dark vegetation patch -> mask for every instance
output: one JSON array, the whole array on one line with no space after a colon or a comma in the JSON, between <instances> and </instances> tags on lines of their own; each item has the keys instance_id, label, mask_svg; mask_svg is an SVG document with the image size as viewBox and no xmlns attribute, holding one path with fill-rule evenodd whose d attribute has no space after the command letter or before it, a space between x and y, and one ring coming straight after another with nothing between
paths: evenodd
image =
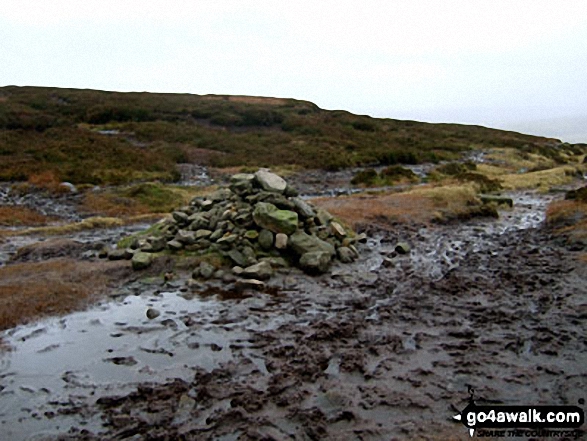
<instances>
[{"instance_id":1,"label":"dark vegetation patch","mask_svg":"<svg viewBox=\"0 0 587 441\"><path fill-rule=\"evenodd\" d=\"M351 180L351 184L356 185L360 185L370 187L391 185L401 183L409 183L418 181L417 175L410 170L399 165L395 165L384 168L379 174L374 168L368 168L357 172Z\"/></svg>"},{"instance_id":2,"label":"dark vegetation patch","mask_svg":"<svg viewBox=\"0 0 587 441\"><path fill-rule=\"evenodd\" d=\"M481 127L452 124L436 124L372 118L343 111L325 111L310 102L288 99L178 94L124 93L84 90L9 86L0 89L3 102L0 111L0 162L0 180L24 181L49 170L60 181L97 184L120 184L144 180L177 181L176 163L191 161L218 167L296 165L307 168L322 168L332 170L353 166L411 164L455 158L460 152L474 148L510 147L551 157L558 155L556 148L560 143L554 140Z\"/></svg>"},{"instance_id":3,"label":"dark vegetation patch","mask_svg":"<svg viewBox=\"0 0 587 441\"><path fill-rule=\"evenodd\" d=\"M182 205L184 201L182 195L168 187L159 183L145 182L116 188L112 188L96 192L86 192L83 197L82 203L80 208L84 214L114 216L126 216L150 213L167 213L171 211L175 208Z\"/></svg>"}]
</instances>

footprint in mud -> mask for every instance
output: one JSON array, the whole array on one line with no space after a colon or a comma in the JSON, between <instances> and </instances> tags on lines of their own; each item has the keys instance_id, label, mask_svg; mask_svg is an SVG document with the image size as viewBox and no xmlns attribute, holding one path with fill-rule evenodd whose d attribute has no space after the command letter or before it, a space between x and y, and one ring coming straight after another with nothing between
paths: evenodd
<instances>
[{"instance_id":1,"label":"footprint in mud","mask_svg":"<svg viewBox=\"0 0 587 441\"><path fill-rule=\"evenodd\" d=\"M110 362L116 365L131 366L138 364L138 362L131 356L127 357L115 357L104 359L105 362Z\"/></svg>"}]
</instances>

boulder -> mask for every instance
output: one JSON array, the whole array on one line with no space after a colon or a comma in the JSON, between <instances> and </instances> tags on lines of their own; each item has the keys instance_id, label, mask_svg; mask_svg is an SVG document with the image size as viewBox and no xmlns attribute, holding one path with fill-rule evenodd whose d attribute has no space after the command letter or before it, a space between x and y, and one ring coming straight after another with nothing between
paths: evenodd
<instances>
[{"instance_id":1,"label":"boulder","mask_svg":"<svg viewBox=\"0 0 587 441\"><path fill-rule=\"evenodd\" d=\"M335 253L335 248L329 243L313 235L310 235L302 231L297 231L289 237L288 241L289 247L295 251L299 256L311 252L326 252L331 258Z\"/></svg>"},{"instance_id":2,"label":"boulder","mask_svg":"<svg viewBox=\"0 0 587 441\"><path fill-rule=\"evenodd\" d=\"M330 227L332 232L334 236L340 239L346 237L346 232L344 228L337 222L332 222L330 223Z\"/></svg>"},{"instance_id":3,"label":"boulder","mask_svg":"<svg viewBox=\"0 0 587 441\"><path fill-rule=\"evenodd\" d=\"M212 231L204 229L200 229L196 231L194 236L195 236L196 241L202 239L207 239L212 235Z\"/></svg>"},{"instance_id":4,"label":"boulder","mask_svg":"<svg viewBox=\"0 0 587 441\"><path fill-rule=\"evenodd\" d=\"M205 279L210 279L214 274L216 270L216 268L212 265L205 261L200 263L198 270L200 276Z\"/></svg>"},{"instance_id":5,"label":"boulder","mask_svg":"<svg viewBox=\"0 0 587 441\"><path fill-rule=\"evenodd\" d=\"M113 249L108 252L108 256L107 256L109 260L127 260L132 258L133 257L133 253L131 250L127 249Z\"/></svg>"},{"instance_id":6,"label":"boulder","mask_svg":"<svg viewBox=\"0 0 587 441\"><path fill-rule=\"evenodd\" d=\"M317 219L319 223L319 225L326 226L332 221L333 217L330 213L323 209L318 209L316 216Z\"/></svg>"},{"instance_id":7,"label":"boulder","mask_svg":"<svg viewBox=\"0 0 587 441\"><path fill-rule=\"evenodd\" d=\"M239 291L243 291L248 289L253 290L262 291L265 287L265 283L259 280L253 279L237 279L235 283L235 290Z\"/></svg>"},{"instance_id":8,"label":"boulder","mask_svg":"<svg viewBox=\"0 0 587 441\"><path fill-rule=\"evenodd\" d=\"M185 213L180 211L176 211L172 213L173 220L174 219L178 224L183 225L188 223L188 218L189 216Z\"/></svg>"},{"instance_id":9,"label":"boulder","mask_svg":"<svg viewBox=\"0 0 587 441\"><path fill-rule=\"evenodd\" d=\"M313 218L316 216L316 212L314 210L307 202L302 199L298 197L295 197L291 199L295 207L296 212L303 218Z\"/></svg>"},{"instance_id":10,"label":"boulder","mask_svg":"<svg viewBox=\"0 0 587 441\"><path fill-rule=\"evenodd\" d=\"M141 270L147 268L151 265L152 261L152 254L147 253L143 252L136 252L133 256L131 261L132 263L132 268L135 270Z\"/></svg>"},{"instance_id":11,"label":"boulder","mask_svg":"<svg viewBox=\"0 0 587 441\"><path fill-rule=\"evenodd\" d=\"M271 231L277 233L291 234L297 230L298 226L298 213L288 210L281 210L271 203L260 202L255 205L253 213L254 222L260 227Z\"/></svg>"},{"instance_id":12,"label":"boulder","mask_svg":"<svg viewBox=\"0 0 587 441\"><path fill-rule=\"evenodd\" d=\"M321 251L310 251L312 252L307 252L302 255L299 262L301 268L305 271L311 274L315 274L324 273L328 270L331 260L331 255L329 252Z\"/></svg>"},{"instance_id":13,"label":"boulder","mask_svg":"<svg viewBox=\"0 0 587 441\"><path fill-rule=\"evenodd\" d=\"M354 253L350 248L346 247L341 247L337 249L337 255L339 260L343 263L349 263L353 262L355 258L355 254Z\"/></svg>"},{"instance_id":14,"label":"boulder","mask_svg":"<svg viewBox=\"0 0 587 441\"><path fill-rule=\"evenodd\" d=\"M265 169L259 169L254 175L255 180L260 187L264 190L267 191L279 193L283 193L287 187L287 183L284 179L277 175Z\"/></svg>"},{"instance_id":15,"label":"boulder","mask_svg":"<svg viewBox=\"0 0 587 441\"><path fill-rule=\"evenodd\" d=\"M179 230L175 237L175 240L185 245L190 245L195 243L196 241L195 234L193 231L185 230Z\"/></svg>"},{"instance_id":16,"label":"boulder","mask_svg":"<svg viewBox=\"0 0 587 441\"><path fill-rule=\"evenodd\" d=\"M239 250L235 249L231 249L231 250L227 252L227 256L237 265L241 267L242 267L246 266L247 262L247 261L244 255Z\"/></svg>"},{"instance_id":17,"label":"boulder","mask_svg":"<svg viewBox=\"0 0 587 441\"><path fill-rule=\"evenodd\" d=\"M254 265L244 268L243 272L241 273L241 277L250 279L267 280L272 276L273 272L271 265L267 261L263 261Z\"/></svg>"},{"instance_id":18,"label":"boulder","mask_svg":"<svg viewBox=\"0 0 587 441\"><path fill-rule=\"evenodd\" d=\"M274 241L274 237L272 232L266 229L263 229L259 234L258 238L258 242L260 247L265 250L270 250L273 246Z\"/></svg>"}]
</instances>

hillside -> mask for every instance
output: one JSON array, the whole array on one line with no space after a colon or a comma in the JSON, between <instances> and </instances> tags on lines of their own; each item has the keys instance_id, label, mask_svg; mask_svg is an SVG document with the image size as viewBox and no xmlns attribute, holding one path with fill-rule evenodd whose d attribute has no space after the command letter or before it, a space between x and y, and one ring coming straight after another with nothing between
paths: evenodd
<instances>
[{"instance_id":1,"label":"hillside","mask_svg":"<svg viewBox=\"0 0 587 441\"><path fill-rule=\"evenodd\" d=\"M142 180L177 181L176 164L188 162L218 167L296 165L305 168L321 168L332 170L360 165L435 162L442 159L452 159L464 150L509 147L558 159L561 143L556 140L475 126L437 124L374 118L338 111L323 110L310 102L288 99L206 95L103 92L103 91L9 86L0 88L0 162L0 181L33 180L40 175L72 183L119 184Z\"/></svg>"}]
</instances>

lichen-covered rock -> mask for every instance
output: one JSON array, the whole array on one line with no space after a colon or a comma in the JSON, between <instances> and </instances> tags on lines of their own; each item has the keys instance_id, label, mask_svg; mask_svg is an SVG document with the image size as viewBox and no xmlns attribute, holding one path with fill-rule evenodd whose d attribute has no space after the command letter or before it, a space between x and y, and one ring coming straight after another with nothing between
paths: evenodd
<instances>
[{"instance_id":1,"label":"lichen-covered rock","mask_svg":"<svg viewBox=\"0 0 587 441\"><path fill-rule=\"evenodd\" d=\"M264 202L260 202L255 205L253 213L253 218L256 224L260 227L271 231L277 233L291 234L297 230L298 226L298 215L296 212L288 210L281 210L272 204Z\"/></svg>"},{"instance_id":2,"label":"lichen-covered rock","mask_svg":"<svg viewBox=\"0 0 587 441\"><path fill-rule=\"evenodd\" d=\"M264 250L270 250L273 246L274 240L274 236L272 232L267 229L263 229L259 234L258 239L259 246Z\"/></svg>"},{"instance_id":3,"label":"lichen-covered rock","mask_svg":"<svg viewBox=\"0 0 587 441\"><path fill-rule=\"evenodd\" d=\"M331 258L335 253L335 248L329 243L314 236L301 231L297 231L289 237L289 247L295 251L299 255L301 255L312 252L326 252Z\"/></svg>"},{"instance_id":4,"label":"lichen-covered rock","mask_svg":"<svg viewBox=\"0 0 587 441\"><path fill-rule=\"evenodd\" d=\"M327 271L331 262L331 253L324 251L310 251L312 252L307 252L302 255L299 262L301 268L305 271L311 274L324 273Z\"/></svg>"},{"instance_id":5,"label":"lichen-covered rock","mask_svg":"<svg viewBox=\"0 0 587 441\"><path fill-rule=\"evenodd\" d=\"M135 270L141 270L147 268L151 265L152 261L152 254L147 253L143 252L136 252L133 256L131 261L132 263L132 268Z\"/></svg>"}]
</instances>

